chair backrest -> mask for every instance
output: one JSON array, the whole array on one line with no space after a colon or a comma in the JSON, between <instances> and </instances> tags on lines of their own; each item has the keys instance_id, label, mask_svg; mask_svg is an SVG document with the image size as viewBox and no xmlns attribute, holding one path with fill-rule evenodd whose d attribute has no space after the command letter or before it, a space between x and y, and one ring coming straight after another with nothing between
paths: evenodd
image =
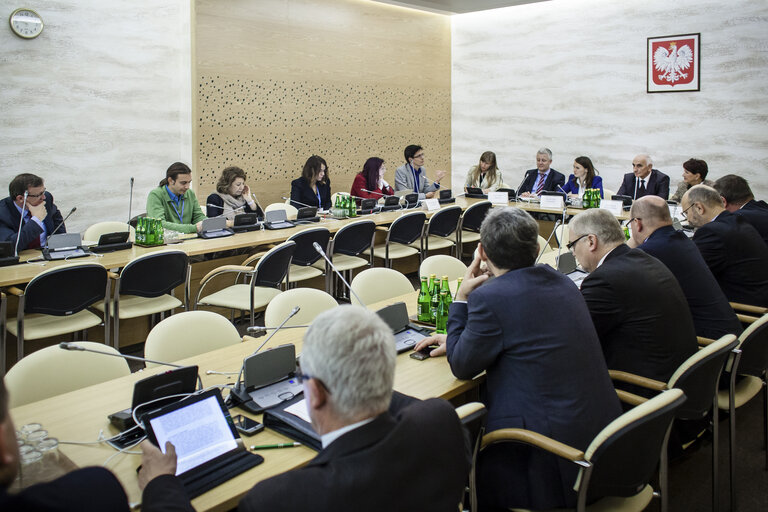
<instances>
[{"instance_id":1,"label":"chair backrest","mask_svg":"<svg viewBox=\"0 0 768 512\"><path fill-rule=\"evenodd\" d=\"M401 273L392 269L380 267L366 269L356 275L350 284L351 288L360 298L364 302L366 306L402 295L413 292L414 289L407 277ZM351 303L360 305L357 298L352 294Z\"/></svg>"},{"instance_id":2,"label":"chair backrest","mask_svg":"<svg viewBox=\"0 0 768 512\"><path fill-rule=\"evenodd\" d=\"M30 281L24 292L24 312L28 314L33 313L38 313L59 316L65 316L76 313L95 303L105 299L108 276L106 268L97 263L73 263L49 269L39 274Z\"/></svg>"},{"instance_id":3,"label":"chair backrest","mask_svg":"<svg viewBox=\"0 0 768 512\"><path fill-rule=\"evenodd\" d=\"M472 205L465 210L461 217L461 228L464 230L479 232L481 224L491 207L491 203L488 201L482 201Z\"/></svg>"},{"instance_id":4,"label":"chair backrest","mask_svg":"<svg viewBox=\"0 0 768 512\"><path fill-rule=\"evenodd\" d=\"M431 273L441 277L445 274L452 281L464 276L468 267L460 260L448 255L434 255L426 258L421 264L419 270L419 275L428 277Z\"/></svg>"},{"instance_id":5,"label":"chair backrest","mask_svg":"<svg viewBox=\"0 0 768 512\"><path fill-rule=\"evenodd\" d=\"M559 224L555 230L555 238L559 241L560 245L564 247L568 242L569 230L569 226L566 224Z\"/></svg>"},{"instance_id":6,"label":"chair backrest","mask_svg":"<svg viewBox=\"0 0 768 512\"><path fill-rule=\"evenodd\" d=\"M547 252L552 251L552 247L548 244L546 239L540 235L538 237L539 252L540 256L543 253Z\"/></svg>"},{"instance_id":7,"label":"chair backrest","mask_svg":"<svg viewBox=\"0 0 768 512\"><path fill-rule=\"evenodd\" d=\"M615 195L615 191L612 190L607 188L603 188L603 197L610 200L613 195Z\"/></svg>"},{"instance_id":8,"label":"chair backrest","mask_svg":"<svg viewBox=\"0 0 768 512\"><path fill-rule=\"evenodd\" d=\"M98 242L100 236L104 234L128 231L130 234L128 239L133 240L135 235L135 229L125 222L111 221L107 221L94 224L87 228L83 234L83 240L86 241Z\"/></svg>"},{"instance_id":9,"label":"chair backrest","mask_svg":"<svg viewBox=\"0 0 768 512\"><path fill-rule=\"evenodd\" d=\"M477 510L477 500L475 480L477 455L484 431L485 421L487 414L487 409L481 402L470 402L456 408L456 413L469 436L471 455L471 466L469 478L470 500L470 506L469 510ZM465 508L461 507L462 511Z\"/></svg>"},{"instance_id":10,"label":"chair backrest","mask_svg":"<svg viewBox=\"0 0 768 512\"><path fill-rule=\"evenodd\" d=\"M255 268L256 274L253 283L254 286L261 286L266 287L279 288L286 276L288 272L296 245L293 241L287 240L267 252L258 262Z\"/></svg>"},{"instance_id":11,"label":"chair backrest","mask_svg":"<svg viewBox=\"0 0 768 512\"><path fill-rule=\"evenodd\" d=\"M461 206L452 206L439 210L428 220L427 234L443 237L447 237L456 231L462 211Z\"/></svg>"},{"instance_id":12,"label":"chair backrest","mask_svg":"<svg viewBox=\"0 0 768 512\"><path fill-rule=\"evenodd\" d=\"M376 226L375 222L371 220L359 220L345 225L337 231L332 240L330 252L343 254L352 256L356 256L371 247Z\"/></svg>"},{"instance_id":13,"label":"chair backrest","mask_svg":"<svg viewBox=\"0 0 768 512\"><path fill-rule=\"evenodd\" d=\"M301 310L285 324L286 326L310 324L316 316L325 311L338 306L336 300L330 295L323 291L311 288L295 288L283 292L272 299L266 308L264 316L265 326L276 327L285 319L294 307L299 306Z\"/></svg>"},{"instance_id":14,"label":"chair backrest","mask_svg":"<svg viewBox=\"0 0 768 512\"><path fill-rule=\"evenodd\" d=\"M618 496L625 497L634 495L645 486L654 475L669 428L678 409L685 401L685 394L680 389L672 389L663 392L653 398L623 414L604 428L595 438L585 452L584 458L592 464L591 473L587 482L584 476L586 470L581 469L574 488L583 492L588 491L588 500L605 496Z\"/></svg>"},{"instance_id":15,"label":"chair backrest","mask_svg":"<svg viewBox=\"0 0 768 512\"><path fill-rule=\"evenodd\" d=\"M311 265L321 258L320 254L315 249L313 244L318 243L323 250L327 251L328 243L330 239L330 233L328 229L323 227L314 227L300 231L287 239L296 242L296 247L293 254L292 263L293 265L307 266Z\"/></svg>"},{"instance_id":16,"label":"chair backrest","mask_svg":"<svg viewBox=\"0 0 768 512\"><path fill-rule=\"evenodd\" d=\"M242 339L237 330L224 316L208 311L188 311L172 315L158 323L148 334L145 345L145 357L164 362L172 362L239 343ZM147 363L147 367L156 366L151 363Z\"/></svg>"},{"instance_id":17,"label":"chair backrest","mask_svg":"<svg viewBox=\"0 0 768 512\"><path fill-rule=\"evenodd\" d=\"M426 213L419 211L404 214L398 218L390 225L387 236L389 242L395 242L407 245L412 243L417 240L423 235L426 218Z\"/></svg>"},{"instance_id":18,"label":"chair backrest","mask_svg":"<svg viewBox=\"0 0 768 512\"><path fill-rule=\"evenodd\" d=\"M681 419L698 419L707 414L713 403L713 398L717 392L720 375L723 368L733 349L739 344L735 335L729 334L699 350L685 361L679 367L673 374L667 384L668 388L679 388L685 393L687 400L678 411L677 417Z\"/></svg>"},{"instance_id":19,"label":"chair backrest","mask_svg":"<svg viewBox=\"0 0 768 512\"><path fill-rule=\"evenodd\" d=\"M286 211L286 215L289 219L291 218L295 218L297 214L298 209L290 204L289 205L289 200L288 203L272 203L267 206L264 211L267 212L281 209Z\"/></svg>"},{"instance_id":20,"label":"chair backrest","mask_svg":"<svg viewBox=\"0 0 768 512\"><path fill-rule=\"evenodd\" d=\"M56 345L44 348L28 355L14 365L5 376L5 383L8 389L11 408L97 384L130 374L130 368L125 359L80 351L63 350ZM107 345L91 342L76 342L80 346L105 352L120 354L117 350Z\"/></svg>"},{"instance_id":21,"label":"chair backrest","mask_svg":"<svg viewBox=\"0 0 768 512\"><path fill-rule=\"evenodd\" d=\"M133 259L125 266L120 274L119 287L115 292L121 295L134 295L144 297L157 297L169 293L178 286L186 284L189 274L189 257L183 251L174 249L148 253Z\"/></svg>"},{"instance_id":22,"label":"chair backrest","mask_svg":"<svg viewBox=\"0 0 768 512\"><path fill-rule=\"evenodd\" d=\"M742 352L737 372L740 374L756 376L761 376L768 366L768 313L760 318L749 326L739 337L740 344L739 347Z\"/></svg>"}]
</instances>

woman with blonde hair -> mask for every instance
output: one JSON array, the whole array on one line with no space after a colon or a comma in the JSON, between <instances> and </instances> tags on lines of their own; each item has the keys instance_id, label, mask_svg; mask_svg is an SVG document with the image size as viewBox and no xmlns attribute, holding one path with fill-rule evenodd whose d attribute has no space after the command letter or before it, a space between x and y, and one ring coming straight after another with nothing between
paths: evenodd
<instances>
[{"instance_id":1,"label":"woman with blonde hair","mask_svg":"<svg viewBox=\"0 0 768 512\"><path fill-rule=\"evenodd\" d=\"M498 167L495 153L491 151L486 151L481 156L478 165L472 167L469 172L465 184L465 192L468 187L481 188L484 194L495 191L504 186L502 175Z\"/></svg>"}]
</instances>

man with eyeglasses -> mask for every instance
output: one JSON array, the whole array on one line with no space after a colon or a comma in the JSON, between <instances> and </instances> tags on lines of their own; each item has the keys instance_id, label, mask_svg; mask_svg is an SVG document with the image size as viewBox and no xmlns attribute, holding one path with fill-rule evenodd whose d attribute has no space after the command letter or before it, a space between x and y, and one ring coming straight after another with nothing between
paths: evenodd
<instances>
[{"instance_id":1,"label":"man with eyeglasses","mask_svg":"<svg viewBox=\"0 0 768 512\"><path fill-rule=\"evenodd\" d=\"M433 198L436 192L440 187L440 181L447 175L446 171L442 170L436 171L436 180L432 182L426 177L426 171L423 166L425 159L425 154L423 148L417 145L408 145L404 151L404 155L406 163L402 166L397 168L395 174L395 191L406 191L419 194L419 199Z\"/></svg>"},{"instance_id":2,"label":"man with eyeglasses","mask_svg":"<svg viewBox=\"0 0 768 512\"><path fill-rule=\"evenodd\" d=\"M65 233L66 229L62 222L63 218L61 213L54 203L52 195L46 191L43 179L33 174L24 173L15 177L9 184L9 196L0 202L0 241L8 241L18 246L18 250L43 247L47 238L56 230L56 233ZM22 227L19 233L20 222Z\"/></svg>"},{"instance_id":3,"label":"man with eyeglasses","mask_svg":"<svg viewBox=\"0 0 768 512\"><path fill-rule=\"evenodd\" d=\"M600 209L592 209L575 216L569 225L570 247L580 265L590 273L582 282L581 289L599 338L608 368L632 373L664 382L668 381L680 364L697 351L696 333L686 299L675 277L663 263L642 251L628 247L620 224L610 212ZM626 390L647 396L649 392L627 384Z\"/></svg>"},{"instance_id":4,"label":"man with eyeglasses","mask_svg":"<svg viewBox=\"0 0 768 512\"><path fill-rule=\"evenodd\" d=\"M705 185L697 185L688 190L682 199L681 205L689 223L697 228L692 239L728 300L732 302L764 307L768 306L768 247L753 226L742 216L733 214L725 209L719 191Z\"/></svg>"}]
</instances>

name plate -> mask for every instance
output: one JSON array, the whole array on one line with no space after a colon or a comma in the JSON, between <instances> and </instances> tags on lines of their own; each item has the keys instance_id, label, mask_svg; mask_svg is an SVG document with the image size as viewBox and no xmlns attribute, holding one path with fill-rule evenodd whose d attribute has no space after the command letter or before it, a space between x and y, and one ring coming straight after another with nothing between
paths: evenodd
<instances>
[{"instance_id":1,"label":"name plate","mask_svg":"<svg viewBox=\"0 0 768 512\"><path fill-rule=\"evenodd\" d=\"M423 203L428 211L439 210L441 207L438 199L432 198L431 199L427 199L423 200Z\"/></svg>"},{"instance_id":2,"label":"name plate","mask_svg":"<svg viewBox=\"0 0 768 512\"><path fill-rule=\"evenodd\" d=\"M621 216L623 213L623 201L613 200L607 200L603 199L600 203L600 209L604 209L609 211L612 214L617 217Z\"/></svg>"},{"instance_id":3,"label":"name plate","mask_svg":"<svg viewBox=\"0 0 768 512\"><path fill-rule=\"evenodd\" d=\"M551 209L562 210L564 205L563 197L560 195L541 195L540 198L540 207L546 209Z\"/></svg>"},{"instance_id":4,"label":"name plate","mask_svg":"<svg viewBox=\"0 0 768 512\"><path fill-rule=\"evenodd\" d=\"M488 200L494 205L502 205L506 206L509 200L509 196L507 192L488 192Z\"/></svg>"}]
</instances>

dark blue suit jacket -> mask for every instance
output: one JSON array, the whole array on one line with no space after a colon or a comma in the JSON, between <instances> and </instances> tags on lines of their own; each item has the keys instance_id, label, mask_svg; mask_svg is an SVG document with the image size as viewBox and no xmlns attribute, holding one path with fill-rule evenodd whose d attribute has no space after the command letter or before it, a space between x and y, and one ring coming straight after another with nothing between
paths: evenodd
<instances>
[{"instance_id":1,"label":"dark blue suit jacket","mask_svg":"<svg viewBox=\"0 0 768 512\"><path fill-rule=\"evenodd\" d=\"M646 181L646 193L642 194L638 189L636 197L635 194L635 177L634 173L628 173L624 175L622 183L617 193L619 195L627 195L635 199L647 195L655 195L667 200L669 196L670 177L656 169L652 170Z\"/></svg>"},{"instance_id":2,"label":"dark blue suit jacket","mask_svg":"<svg viewBox=\"0 0 768 512\"><path fill-rule=\"evenodd\" d=\"M696 246L684 233L677 231L670 225L662 227L653 232L638 248L660 260L670 270L677 280L687 300L697 335L709 338L717 339L726 334L734 334L738 336L742 331L742 327L729 303Z\"/></svg>"},{"instance_id":3,"label":"dark blue suit jacket","mask_svg":"<svg viewBox=\"0 0 768 512\"><path fill-rule=\"evenodd\" d=\"M467 303L454 302L450 308L447 339L447 357L454 375L461 379L469 379L486 370L486 387L485 402L488 408L487 431L505 428L523 428L535 431L580 449L585 449L597 433L620 414L620 406L608 373L587 308L577 288L570 279L548 266L540 265L511 271L489 281L471 292ZM483 451L478 466L480 510L513 507L542 509L572 507L575 502L574 484L577 473L576 467L542 451L516 445L498 445ZM552 315L552 303L558 303L558 315Z\"/></svg>"},{"instance_id":4,"label":"dark blue suit jacket","mask_svg":"<svg viewBox=\"0 0 768 512\"><path fill-rule=\"evenodd\" d=\"M759 306L768 306L768 248L752 225L742 216L723 211L716 219L697 229L692 238L729 301Z\"/></svg>"},{"instance_id":5,"label":"dark blue suit jacket","mask_svg":"<svg viewBox=\"0 0 768 512\"><path fill-rule=\"evenodd\" d=\"M572 174L568 177L568 181L563 188L564 192L576 194L580 192L576 176ZM597 188L600 192L600 197L603 198L604 197L603 186L603 182L602 177L598 176L594 176L591 186L586 188Z\"/></svg>"},{"instance_id":6,"label":"dark blue suit jacket","mask_svg":"<svg viewBox=\"0 0 768 512\"><path fill-rule=\"evenodd\" d=\"M15 246L21 216L14 203L12 198L8 197L0 201L0 241L11 241ZM47 216L43 221L48 236L52 235L54 228L62 222L63 218L61 213L54 203L52 195L48 192L45 192L45 197L47 212ZM42 233L42 229L38 226L36 222L30 220L22 225L18 247L19 252L29 247L30 243ZM57 229L56 233L66 233L66 228L63 224Z\"/></svg>"},{"instance_id":7,"label":"dark blue suit jacket","mask_svg":"<svg viewBox=\"0 0 768 512\"><path fill-rule=\"evenodd\" d=\"M561 173L553 169L551 169L545 181L543 191L555 191L560 192L558 185L562 187L565 183L565 176ZM535 183L538 176L538 169L531 169L526 171L526 175L522 185L519 187L519 193L528 192L533 192L532 188Z\"/></svg>"},{"instance_id":8,"label":"dark blue suit jacket","mask_svg":"<svg viewBox=\"0 0 768 512\"><path fill-rule=\"evenodd\" d=\"M768 204L764 201L760 201L750 200L742 206L742 208L734 212L737 215L744 217L758 232L766 244L768 244Z\"/></svg>"},{"instance_id":9,"label":"dark blue suit jacket","mask_svg":"<svg viewBox=\"0 0 768 512\"><path fill-rule=\"evenodd\" d=\"M331 208L331 197L330 180L326 178L326 184L318 183L317 186L321 199L321 205L318 205L318 200L317 196L304 178L300 177L291 182L291 192L290 197L292 206L300 209L306 205L316 207L322 207L321 209L327 210Z\"/></svg>"}]
</instances>

